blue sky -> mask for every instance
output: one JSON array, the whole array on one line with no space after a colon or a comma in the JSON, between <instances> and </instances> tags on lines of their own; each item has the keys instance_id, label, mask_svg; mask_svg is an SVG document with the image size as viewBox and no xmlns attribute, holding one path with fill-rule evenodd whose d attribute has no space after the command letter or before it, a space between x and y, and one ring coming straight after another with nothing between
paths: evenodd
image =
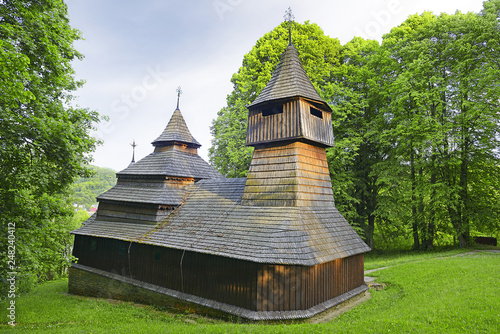
<instances>
[{"instance_id":1,"label":"blue sky","mask_svg":"<svg viewBox=\"0 0 500 334\"><path fill-rule=\"evenodd\" d=\"M338 38L343 45L355 36L379 40L393 27L402 23L409 15L425 11L453 13L457 10L479 12L482 8L482 0L307 0L274 1L270 0L210 0L188 1L156 0L128 1L67 0L71 25L81 31L84 39L75 43L75 47L85 56L84 60L73 62L77 78L86 80L86 84L76 92L78 106L89 108L109 117L109 121L101 123L93 134L104 141L94 154L94 165L112 168L117 171L127 168L132 156L131 142L136 140L136 161L152 152L151 142L163 131L176 106L176 87L182 86L180 109L193 135L203 145L198 153L208 161L208 149L211 144L210 125L220 109L225 106L227 96L232 90L230 79L240 66L244 55L249 52L259 38L282 22L286 9L291 6L296 21L302 23L307 20L320 26L328 36Z\"/></svg>"}]
</instances>

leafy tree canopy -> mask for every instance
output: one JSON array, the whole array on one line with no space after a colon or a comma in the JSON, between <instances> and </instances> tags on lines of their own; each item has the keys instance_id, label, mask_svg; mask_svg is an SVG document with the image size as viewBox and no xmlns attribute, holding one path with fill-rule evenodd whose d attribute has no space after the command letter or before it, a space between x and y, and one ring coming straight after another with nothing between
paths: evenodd
<instances>
[{"instance_id":1,"label":"leafy tree canopy","mask_svg":"<svg viewBox=\"0 0 500 334\"><path fill-rule=\"evenodd\" d=\"M0 204L1 208L0 225L2 235L6 235L7 224L15 224L16 242L16 267L23 271L23 277L43 277L39 256L43 253L44 228L65 216L74 214L67 203L67 189L78 175L87 175L90 154L98 143L90 134L93 124L100 120L97 112L69 106L73 97L71 93L81 86L83 82L75 80L71 62L83 56L73 48L73 42L81 37L79 32L70 26L66 6L62 0L1 0L0 5ZM2 238L0 249L6 250L6 238ZM59 254L61 261L68 261L67 254Z\"/></svg>"},{"instance_id":2,"label":"leafy tree canopy","mask_svg":"<svg viewBox=\"0 0 500 334\"><path fill-rule=\"evenodd\" d=\"M379 129L379 140L391 147L387 160L377 166L380 183L385 183L388 189L379 200L378 215L390 220L392 224L403 222L411 222L415 248L432 246L432 240L437 231L458 235L461 241L468 242L471 229L485 232L492 231L491 227L498 224L498 191L495 195L491 190L498 187L499 171L498 165L500 90L497 79L500 74L498 65L499 51L499 27L496 14L488 15L470 13L442 14L438 16L427 11L420 15L412 15L401 25L385 36L382 46L386 59L384 69L386 91L391 93L381 116L387 121L385 127ZM499 1L485 2L485 8L494 13Z\"/></svg>"}]
</instances>

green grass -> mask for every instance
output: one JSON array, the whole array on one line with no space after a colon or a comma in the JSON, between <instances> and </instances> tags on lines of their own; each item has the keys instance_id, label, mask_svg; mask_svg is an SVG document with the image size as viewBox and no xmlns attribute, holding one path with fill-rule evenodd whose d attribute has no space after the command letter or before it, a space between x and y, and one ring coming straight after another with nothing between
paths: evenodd
<instances>
[{"instance_id":1,"label":"green grass","mask_svg":"<svg viewBox=\"0 0 500 334\"><path fill-rule=\"evenodd\" d=\"M174 313L152 307L120 302L67 295L67 280L60 280L43 284L30 293L18 298L16 312L18 325L12 330L3 316L0 331L76 333L272 333L480 333L497 333L500 327L500 254L482 253L452 257L456 251L434 253L409 253L397 257L369 256L366 263L372 266L393 266L370 274L377 277L377 282L386 283L386 288L380 291L370 290L372 298L332 321L322 324L264 325L233 324L189 314ZM2 316L6 309L5 301L1 306Z\"/></svg>"},{"instance_id":2,"label":"green grass","mask_svg":"<svg viewBox=\"0 0 500 334\"><path fill-rule=\"evenodd\" d=\"M372 291L373 299L331 323L342 333L342 327L348 326L346 332L373 333L400 332L433 333L495 333L500 329L500 262L500 255L481 253L474 255L467 255L455 257L442 257L403 264L375 272L370 275L377 277L377 282L383 282L388 285L383 291Z\"/></svg>"},{"instance_id":3,"label":"green grass","mask_svg":"<svg viewBox=\"0 0 500 334\"><path fill-rule=\"evenodd\" d=\"M413 262L426 260L438 257L448 257L472 251L468 248L463 249L449 248L444 248L433 251L402 251L396 250L379 252L373 251L365 255L365 270L373 269L392 266Z\"/></svg>"}]
</instances>

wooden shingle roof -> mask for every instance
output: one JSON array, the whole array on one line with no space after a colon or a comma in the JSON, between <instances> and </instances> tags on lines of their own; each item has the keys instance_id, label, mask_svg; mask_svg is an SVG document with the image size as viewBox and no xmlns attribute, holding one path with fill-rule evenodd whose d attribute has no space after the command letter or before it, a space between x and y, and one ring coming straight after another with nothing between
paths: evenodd
<instances>
[{"instance_id":1,"label":"wooden shingle roof","mask_svg":"<svg viewBox=\"0 0 500 334\"><path fill-rule=\"evenodd\" d=\"M103 200L133 203L153 204L175 206L180 205L187 190L169 185L164 182L143 182L139 181L135 182L124 182L123 180L119 180L117 184L112 188L96 198L99 202Z\"/></svg>"},{"instance_id":2,"label":"wooden shingle roof","mask_svg":"<svg viewBox=\"0 0 500 334\"><path fill-rule=\"evenodd\" d=\"M269 102L276 100L298 97L306 98L320 102L326 106L330 110L331 110L325 101L321 98L312 84L303 67L297 51L293 45L289 45L283 54L269 82L256 99L251 103L249 107L253 107L262 103Z\"/></svg>"},{"instance_id":3,"label":"wooden shingle roof","mask_svg":"<svg viewBox=\"0 0 500 334\"><path fill-rule=\"evenodd\" d=\"M81 235L93 236L130 241L138 240L153 229L155 225L129 223L125 222L109 221L104 221L97 219L97 214L93 214L87 221L85 221L82 227L70 233Z\"/></svg>"},{"instance_id":4,"label":"wooden shingle roof","mask_svg":"<svg viewBox=\"0 0 500 334\"><path fill-rule=\"evenodd\" d=\"M192 135L189 130L183 117L178 107L174 112L169 122L164 130L159 137L155 139L152 143L155 147L159 146L163 146L170 145L176 142L179 142L187 144L192 147L198 148L202 146Z\"/></svg>"},{"instance_id":5,"label":"wooden shingle roof","mask_svg":"<svg viewBox=\"0 0 500 334\"><path fill-rule=\"evenodd\" d=\"M222 176L216 171L204 160L199 155L175 150L160 152L154 152L121 171L116 174L119 177L127 175L134 176L162 176L185 177L197 179L218 178Z\"/></svg>"},{"instance_id":6,"label":"wooden shingle roof","mask_svg":"<svg viewBox=\"0 0 500 334\"><path fill-rule=\"evenodd\" d=\"M202 180L192 186L185 202L168 217L164 222L141 231L141 235L135 234L134 241L159 246L193 251L262 263L309 265L313 265L369 251L368 247L359 237L335 207L263 207L241 206L241 200L246 178L234 179ZM126 240L130 240L131 233L123 233L122 229L128 230L128 225L122 225L118 222L104 222L94 221L73 232L79 234L99 236Z\"/></svg>"}]
</instances>

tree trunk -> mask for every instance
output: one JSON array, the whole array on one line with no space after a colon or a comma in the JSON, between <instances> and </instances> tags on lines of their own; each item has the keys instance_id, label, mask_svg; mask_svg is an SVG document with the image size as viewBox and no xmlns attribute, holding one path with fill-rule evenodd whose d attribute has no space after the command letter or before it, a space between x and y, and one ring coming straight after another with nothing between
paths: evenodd
<instances>
[{"instance_id":1,"label":"tree trunk","mask_svg":"<svg viewBox=\"0 0 500 334\"><path fill-rule=\"evenodd\" d=\"M470 241L470 237L469 216L468 212L469 210L468 195L467 186L468 188L467 177L467 161L463 160L461 164L460 179L460 187L461 185L460 194L460 201L462 206L461 215L460 235L461 239L461 247L467 247Z\"/></svg>"},{"instance_id":2,"label":"tree trunk","mask_svg":"<svg viewBox=\"0 0 500 334\"><path fill-rule=\"evenodd\" d=\"M416 198L415 191L416 190L415 167L414 154L413 147L411 144L411 154L410 158L411 168L411 176L412 192L411 196L412 214L412 220L413 240L414 242L413 249L417 251L420 247L418 227L417 214Z\"/></svg>"},{"instance_id":3,"label":"tree trunk","mask_svg":"<svg viewBox=\"0 0 500 334\"><path fill-rule=\"evenodd\" d=\"M470 139L469 128L466 123L467 108L462 102L462 126L461 128L462 136L460 172L459 182L460 186L460 192L459 192L461 208L461 227L460 231L464 244L463 246L466 247L470 241L469 220L470 222L469 213L468 188L468 168L470 144ZM468 100L467 94L465 94L464 99Z\"/></svg>"},{"instance_id":4,"label":"tree trunk","mask_svg":"<svg viewBox=\"0 0 500 334\"><path fill-rule=\"evenodd\" d=\"M436 193L436 189L435 187L437 179L436 164L436 158L437 144L433 142L431 158L431 172L430 183L432 188L430 198L430 206L429 219L427 225L425 239L426 239L424 248L428 249L433 248L434 235L436 230L435 221L436 212L435 207ZM436 119L437 106L433 103L431 107L431 115L432 119Z\"/></svg>"},{"instance_id":5,"label":"tree trunk","mask_svg":"<svg viewBox=\"0 0 500 334\"><path fill-rule=\"evenodd\" d=\"M421 241L420 245L422 249L426 249L427 247L428 227L425 221L424 204L424 197L421 193L418 197L418 211L417 218L418 216L419 225L421 229L420 234ZM421 181L423 178L423 169L421 166L419 169L419 180Z\"/></svg>"},{"instance_id":6,"label":"tree trunk","mask_svg":"<svg viewBox=\"0 0 500 334\"><path fill-rule=\"evenodd\" d=\"M375 216L370 214L368 217L367 234L369 234L369 238L367 235L367 240L369 239L369 243L367 243L369 247L373 250L374 248L374 243L373 239L375 220Z\"/></svg>"}]
</instances>

